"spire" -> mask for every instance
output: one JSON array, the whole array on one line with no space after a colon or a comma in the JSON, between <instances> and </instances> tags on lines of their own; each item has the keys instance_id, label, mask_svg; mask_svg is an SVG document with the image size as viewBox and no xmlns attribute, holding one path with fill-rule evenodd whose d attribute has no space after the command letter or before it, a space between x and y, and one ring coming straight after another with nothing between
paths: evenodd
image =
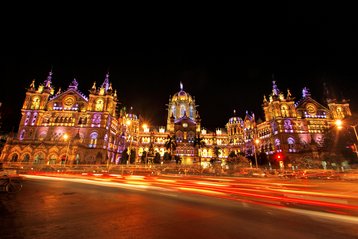
<instances>
[{"instance_id":1,"label":"spire","mask_svg":"<svg viewBox=\"0 0 358 239\"><path fill-rule=\"evenodd\" d=\"M306 87L304 87L302 91L302 97L304 98L312 96L311 95L308 88Z\"/></svg>"},{"instance_id":2,"label":"spire","mask_svg":"<svg viewBox=\"0 0 358 239\"><path fill-rule=\"evenodd\" d=\"M46 88L51 88L52 80L52 73L53 75L52 71L52 67L51 70L48 75L47 78L44 82L45 89Z\"/></svg>"},{"instance_id":3,"label":"spire","mask_svg":"<svg viewBox=\"0 0 358 239\"><path fill-rule=\"evenodd\" d=\"M233 115L236 116L236 110L234 108L233 113Z\"/></svg>"},{"instance_id":4,"label":"spire","mask_svg":"<svg viewBox=\"0 0 358 239\"><path fill-rule=\"evenodd\" d=\"M94 90L96 90L96 82L94 82L92 88Z\"/></svg>"},{"instance_id":5,"label":"spire","mask_svg":"<svg viewBox=\"0 0 358 239\"><path fill-rule=\"evenodd\" d=\"M117 97L117 90L114 90L114 92L113 96L116 97Z\"/></svg>"},{"instance_id":6,"label":"spire","mask_svg":"<svg viewBox=\"0 0 358 239\"><path fill-rule=\"evenodd\" d=\"M68 88L72 89L77 90L78 86L78 83L75 77L71 83Z\"/></svg>"},{"instance_id":7,"label":"spire","mask_svg":"<svg viewBox=\"0 0 358 239\"><path fill-rule=\"evenodd\" d=\"M180 82L180 89L182 92L183 88L183 84L184 83Z\"/></svg>"},{"instance_id":8,"label":"spire","mask_svg":"<svg viewBox=\"0 0 358 239\"><path fill-rule=\"evenodd\" d=\"M196 110L196 119L199 119L200 117L198 110L197 112Z\"/></svg>"},{"instance_id":9,"label":"spire","mask_svg":"<svg viewBox=\"0 0 358 239\"><path fill-rule=\"evenodd\" d=\"M291 97L291 93L289 89L287 89L287 97L285 98L290 99Z\"/></svg>"},{"instance_id":10,"label":"spire","mask_svg":"<svg viewBox=\"0 0 358 239\"><path fill-rule=\"evenodd\" d=\"M105 92L107 92L109 88L110 84L109 83L109 72L106 73L108 74L106 74L104 82L102 83L101 87L105 89Z\"/></svg>"},{"instance_id":11,"label":"spire","mask_svg":"<svg viewBox=\"0 0 358 239\"><path fill-rule=\"evenodd\" d=\"M267 101L266 95L264 95L263 100L264 103L268 102Z\"/></svg>"},{"instance_id":12,"label":"spire","mask_svg":"<svg viewBox=\"0 0 358 239\"><path fill-rule=\"evenodd\" d=\"M32 83L30 85L30 89L33 90L35 89L35 79L33 79Z\"/></svg>"},{"instance_id":13,"label":"spire","mask_svg":"<svg viewBox=\"0 0 358 239\"><path fill-rule=\"evenodd\" d=\"M274 80L271 82L273 83L273 87L272 91L273 95L278 96L280 92L276 84L276 81Z\"/></svg>"},{"instance_id":14,"label":"spire","mask_svg":"<svg viewBox=\"0 0 358 239\"><path fill-rule=\"evenodd\" d=\"M57 95L61 94L61 88L60 86L56 94Z\"/></svg>"}]
</instances>

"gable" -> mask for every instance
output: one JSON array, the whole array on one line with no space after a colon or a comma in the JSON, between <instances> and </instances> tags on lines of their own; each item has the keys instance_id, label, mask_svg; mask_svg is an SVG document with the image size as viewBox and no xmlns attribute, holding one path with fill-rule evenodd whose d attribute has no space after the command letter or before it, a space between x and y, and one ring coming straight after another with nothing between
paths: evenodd
<instances>
[{"instance_id":1,"label":"gable","mask_svg":"<svg viewBox=\"0 0 358 239\"><path fill-rule=\"evenodd\" d=\"M49 109L58 110L67 109L72 110L76 110L84 108L86 108L88 103L88 99L82 94L76 90L74 89L70 89L62 93L51 98L48 103L48 107Z\"/></svg>"}]
</instances>

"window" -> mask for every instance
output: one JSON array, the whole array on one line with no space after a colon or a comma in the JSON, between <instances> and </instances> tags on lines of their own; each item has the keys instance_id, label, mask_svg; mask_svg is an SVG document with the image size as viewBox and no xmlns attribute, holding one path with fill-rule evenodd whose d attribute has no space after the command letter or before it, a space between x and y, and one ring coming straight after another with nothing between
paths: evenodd
<instances>
[{"instance_id":1,"label":"window","mask_svg":"<svg viewBox=\"0 0 358 239\"><path fill-rule=\"evenodd\" d=\"M97 142L98 134L97 132L93 132L90 136L90 142L89 147L92 148L96 148Z\"/></svg>"},{"instance_id":2,"label":"window","mask_svg":"<svg viewBox=\"0 0 358 239\"><path fill-rule=\"evenodd\" d=\"M103 111L103 103L104 105L103 99L98 99L96 102L95 106L95 110L98 111Z\"/></svg>"},{"instance_id":3,"label":"window","mask_svg":"<svg viewBox=\"0 0 358 239\"><path fill-rule=\"evenodd\" d=\"M295 140L294 139L290 137L290 138L287 139L288 144L289 152L295 152Z\"/></svg>"}]
</instances>

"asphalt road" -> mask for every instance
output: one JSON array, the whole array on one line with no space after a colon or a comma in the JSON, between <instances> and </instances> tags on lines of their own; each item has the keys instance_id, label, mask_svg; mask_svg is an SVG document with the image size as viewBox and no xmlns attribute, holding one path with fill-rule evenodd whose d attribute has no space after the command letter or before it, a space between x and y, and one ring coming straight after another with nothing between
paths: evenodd
<instances>
[{"instance_id":1,"label":"asphalt road","mask_svg":"<svg viewBox=\"0 0 358 239\"><path fill-rule=\"evenodd\" d=\"M22 192L11 195L0 192L0 239L19 238L25 239L30 238L52 238L142 238L148 239L171 238L248 238L275 239L286 238L290 239L303 238L307 239L314 238L334 239L341 238L358 238L358 230L357 223L333 217L321 216L317 214L303 213L293 210L283 210L242 202L233 201L183 193L172 193L168 191L129 190L118 187L94 185L68 181L25 179Z\"/></svg>"}]
</instances>

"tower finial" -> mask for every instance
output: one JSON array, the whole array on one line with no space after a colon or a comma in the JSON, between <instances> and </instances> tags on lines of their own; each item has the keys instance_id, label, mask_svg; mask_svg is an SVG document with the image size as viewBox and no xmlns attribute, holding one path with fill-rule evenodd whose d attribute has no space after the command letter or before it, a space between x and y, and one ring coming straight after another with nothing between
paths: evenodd
<instances>
[{"instance_id":1,"label":"tower finial","mask_svg":"<svg viewBox=\"0 0 358 239\"><path fill-rule=\"evenodd\" d=\"M30 85L30 89L34 89L35 87L35 79L33 79L32 83Z\"/></svg>"},{"instance_id":2,"label":"tower finial","mask_svg":"<svg viewBox=\"0 0 358 239\"><path fill-rule=\"evenodd\" d=\"M106 93L109 87L109 73L108 71L105 77L105 79L101 86L101 87L105 89L105 91Z\"/></svg>"},{"instance_id":3,"label":"tower finial","mask_svg":"<svg viewBox=\"0 0 358 239\"><path fill-rule=\"evenodd\" d=\"M302 97L305 98L310 96L311 95L309 89L306 87L304 87L302 91Z\"/></svg>"},{"instance_id":4,"label":"tower finial","mask_svg":"<svg viewBox=\"0 0 358 239\"><path fill-rule=\"evenodd\" d=\"M235 117L236 114L236 110L234 108L233 113Z\"/></svg>"},{"instance_id":5,"label":"tower finial","mask_svg":"<svg viewBox=\"0 0 358 239\"><path fill-rule=\"evenodd\" d=\"M78 87L78 83L75 77L69 86L70 89L75 89L76 91Z\"/></svg>"},{"instance_id":6,"label":"tower finial","mask_svg":"<svg viewBox=\"0 0 358 239\"><path fill-rule=\"evenodd\" d=\"M51 88L52 78L52 74L53 74L52 70L52 66L51 69L47 77L47 78L44 82L45 87L47 88Z\"/></svg>"},{"instance_id":7,"label":"tower finial","mask_svg":"<svg viewBox=\"0 0 358 239\"><path fill-rule=\"evenodd\" d=\"M183 90L183 84L184 83L180 82L180 90Z\"/></svg>"},{"instance_id":8,"label":"tower finial","mask_svg":"<svg viewBox=\"0 0 358 239\"><path fill-rule=\"evenodd\" d=\"M280 92L276 84L276 81L274 80L271 82L273 83L273 87L272 91L273 95L278 96Z\"/></svg>"}]
</instances>

